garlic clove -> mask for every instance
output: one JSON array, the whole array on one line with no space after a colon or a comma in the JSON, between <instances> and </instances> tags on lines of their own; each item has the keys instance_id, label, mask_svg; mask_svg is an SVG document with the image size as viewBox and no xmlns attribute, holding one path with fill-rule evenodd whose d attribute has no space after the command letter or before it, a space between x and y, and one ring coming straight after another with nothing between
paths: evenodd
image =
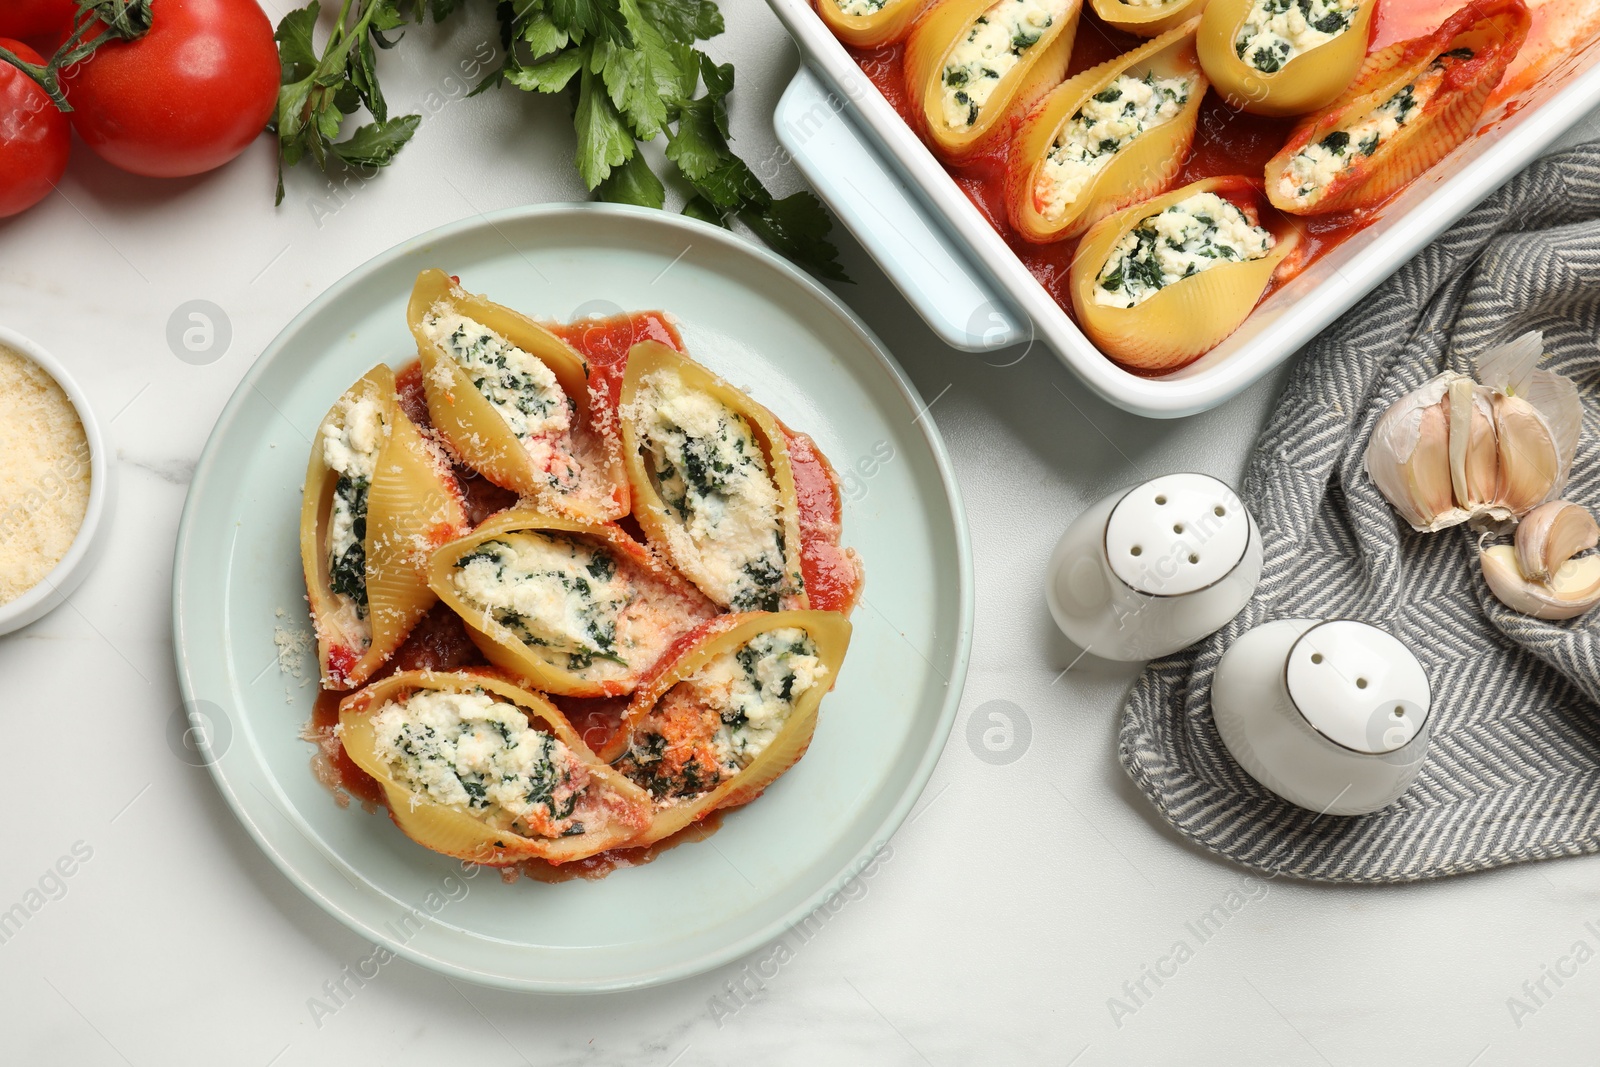
<instances>
[{"instance_id":1,"label":"garlic clove","mask_svg":"<svg viewBox=\"0 0 1600 1067\"><path fill-rule=\"evenodd\" d=\"M1548 581L1575 555L1593 548L1600 542L1600 526L1585 508L1567 501L1551 501L1535 508L1524 517L1515 534L1515 550L1519 569L1530 580Z\"/></svg>"},{"instance_id":2,"label":"garlic clove","mask_svg":"<svg viewBox=\"0 0 1600 1067\"><path fill-rule=\"evenodd\" d=\"M1575 457L1581 431L1584 409L1577 385L1571 378L1551 372L1539 370L1533 373L1531 383L1522 395L1544 418L1555 443L1559 462L1559 472L1555 488L1548 499L1558 498L1564 491Z\"/></svg>"},{"instance_id":3,"label":"garlic clove","mask_svg":"<svg viewBox=\"0 0 1600 1067\"><path fill-rule=\"evenodd\" d=\"M1548 583L1531 580L1524 575L1518 565L1516 552L1511 545L1499 545L1480 551L1480 562L1485 580L1493 594L1510 608L1523 614L1547 620L1565 620L1581 615L1600 605L1600 555L1585 556L1565 562Z\"/></svg>"},{"instance_id":4,"label":"garlic clove","mask_svg":"<svg viewBox=\"0 0 1600 1067\"><path fill-rule=\"evenodd\" d=\"M1463 377L1450 382L1446 403L1450 422L1449 443L1452 483L1457 506L1476 513L1492 505L1497 494L1499 475L1498 444L1493 422L1492 392Z\"/></svg>"},{"instance_id":5,"label":"garlic clove","mask_svg":"<svg viewBox=\"0 0 1600 1067\"><path fill-rule=\"evenodd\" d=\"M1417 531L1440 529L1464 521L1467 514L1456 510L1450 464L1449 419L1444 402L1452 382L1462 376L1446 372L1391 405L1376 424L1365 455L1366 469L1382 494Z\"/></svg>"},{"instance_id":6,"label":"garlic clove","mask_svg":"<svg viewBox=\"0 0 1600 1067\"><path fill-rule=\"evenodd\" d=\"M1526 399L1497 393L1492 400L1499 461L1499 481L1496 502L1520 517L1556 494L1563 479L1563 466L1553 431L1542 413Z\"/></svg>"}]
</instances>

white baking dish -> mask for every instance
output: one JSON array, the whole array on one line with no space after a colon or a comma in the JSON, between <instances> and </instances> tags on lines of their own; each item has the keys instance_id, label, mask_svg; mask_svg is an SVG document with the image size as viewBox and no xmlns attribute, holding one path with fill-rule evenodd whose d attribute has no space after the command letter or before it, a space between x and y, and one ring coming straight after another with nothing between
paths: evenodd
<instances>
[{"instance_id":1,"label":"white baking dish","mask_svg":"<svg viewBox=\"0 0 1600 1067\"><path fill-rule=\"evenodd\" d=\"M806 61L781 100L774 117L778 139L824 199L941 338L964 351L989 351L1025 343L1044 343L1096 393L1128 411L1155 418L1183 417L1220 405L1283 362L1600 104L1600 55L1591 42L1522 98L1525 105L1469 141L1390 204L1378 221L1331 252L1261 305L1242 328L1221 346L1187 368L1156 379L1127 373L1102 355L1036 280L823 24L808 0L767 0L799 45Z\"/></svg>"}]
</instances>

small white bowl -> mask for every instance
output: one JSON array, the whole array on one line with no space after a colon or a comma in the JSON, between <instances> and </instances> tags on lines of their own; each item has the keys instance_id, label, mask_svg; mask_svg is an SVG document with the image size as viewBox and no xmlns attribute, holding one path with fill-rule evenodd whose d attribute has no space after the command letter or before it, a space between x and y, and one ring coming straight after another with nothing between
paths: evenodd
<instances>
[{"instance_id":1,"label":"small white bowl","mask_svg":"<svg viewBox=\"0 0 1600 1067\"><path fill-rule=\"evenodd\" d=\"M77 412L90 449L90 495L83 520L68 551L40 583L16 599L0 605L0 634L10 633L33 622L60 606L90 571L103 550L112 509L115 464L107 446L105 434L84 392L63 365L35 342L0 325L0 345L8 346L36 363L60 385Z\"/></svg>"}]
</instances>

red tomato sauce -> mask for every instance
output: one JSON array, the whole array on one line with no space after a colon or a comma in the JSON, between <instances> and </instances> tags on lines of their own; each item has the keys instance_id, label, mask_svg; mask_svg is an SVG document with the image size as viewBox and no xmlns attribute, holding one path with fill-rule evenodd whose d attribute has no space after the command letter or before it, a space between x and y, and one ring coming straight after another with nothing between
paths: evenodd
<instances>
[{"instance_id":1,"label":"red tomato sauce","mask_svg":"<svg viewBox=\"0 0 1600 1067\"><path fill-rule=\"evenodd\" d=\"M842 510L837 474L810 437L783 426L799 503L802 574L810 609L850 613L858 599L862 582L862 573L856 556L840 545Z\"/></svg>"},{"instance_id":2,"label":"red tomato sauce","mask_svg":"<svg viewBox=\"0 0 1600 1067\"><path fill-rule=\"evenodd\" d=\"M1232 110L1211 92L1202 105L1194 147L1173 186L1222 175L1247 175L1259 184L1267 162L1284 146L1297 120L1256 116ZM961 166L945 165L945 169L1048 293L1072 317L1073 313L1068 273L1079 242L1075 239L1044 245L1033 244L1016 233L1009 224L1004 196L1010 144L1003 144L993 152ZM1357 211L1294 219L1302 234L1301 248L1278 273L1267 295L1373 222L1383 210L1382 205ZM1373 24L1372 48L1432 32L1461 5L1461 0L1380 0ZM913 130L919 125L905 82L903 43L874 50L850 50L858 65ZM1101 23L1086 6L1081 17L1069 70L1069 77L1140 46L1145 40ZM1534 30L1518 63L1539 52L1543 9L1536 9ZM1502 91L1515 80L1515 67Z\"/></svg>"}]
</instances>

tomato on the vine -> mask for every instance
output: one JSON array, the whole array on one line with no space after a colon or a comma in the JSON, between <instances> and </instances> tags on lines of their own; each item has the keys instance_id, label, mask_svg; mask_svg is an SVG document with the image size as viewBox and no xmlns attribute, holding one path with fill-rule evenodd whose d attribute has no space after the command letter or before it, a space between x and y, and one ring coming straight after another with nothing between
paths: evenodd
<instances>
[{"instance_id":1,"label":"tomato on the vine","mask_svg":"<svg viewBox=\"0 0 1600 1067\"><path fill-rule=\"evenodd\" d=\"M275 108L281 68L270 22L255 0L158 0L152 5L152 24L147 34L133 41L109 40L67 74L64 84L73 126L90 148L113 165L137 174L160 177L188 176L210 170L236 157L263 131Z\"/></svg>"},{"instance_id":2,"label":"tomato on the vine","mask_svg":"<svg viewBox=\"0 0 1600 1067\"><path fill-rule=\"evenodd\" d=\"M77 11L75 0L5 0L0 5L0 37L55 43L64 38L74 21Z\"/></svg>"},{"instance_id":3,"label":"tomato on the vine","mask_svg":"<svg viewBox=\"0 0 1600 1067\"><path fill-rule=\"evenodd\" d=\"M16 214L34 205L50 193L65 171L70 149L70 129L68 121L39 86L19 70L8 64L0 64L0 218ZM0 45L30 63L43 63L41 56L27 45L15 40L0 38Z\"/></svg>"}]
</instances>

